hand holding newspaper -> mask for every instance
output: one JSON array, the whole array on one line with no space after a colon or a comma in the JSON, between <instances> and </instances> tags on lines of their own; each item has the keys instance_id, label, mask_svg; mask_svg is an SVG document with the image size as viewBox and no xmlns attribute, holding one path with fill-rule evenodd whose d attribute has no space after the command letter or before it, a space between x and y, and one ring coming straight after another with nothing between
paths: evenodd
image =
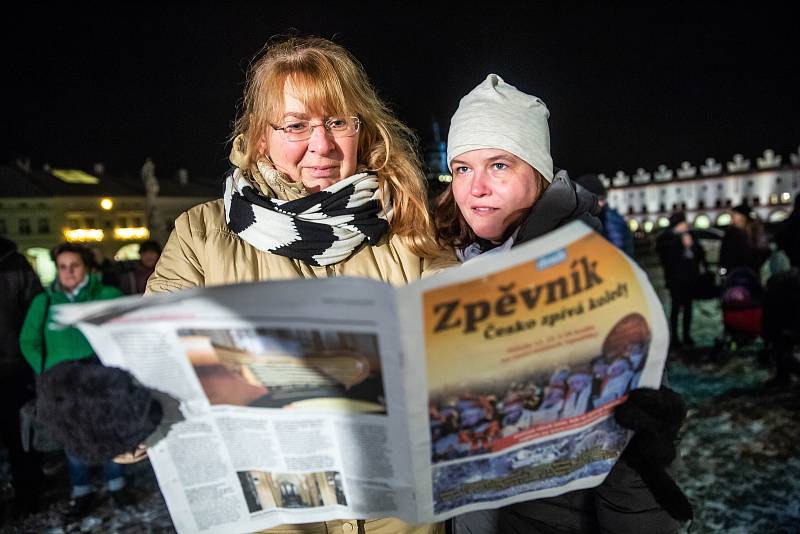
<instances>
[{"instance_id":1,"label":"hand holding newspaper","mask_svg":"<svg viewBox=\"0 0 800 534\"><path fill-rule=\"evenodd\" d=\"M203 288L172 294L57 307L58 321L79 326L106 365L125 367L144 384L180 399L184 419L148 451L177 532L249 532L274 526L346 518L399 517L412 524L438 521L472 510L491 508L600 485L631 436L613 421L612 412L634 387L659 387L667 350L667 330L662 308L642 269L583 223L576 222L502 255L488 256L398 289L374 280L348 278L270 282Z\"/></svg>"}]
</instances>

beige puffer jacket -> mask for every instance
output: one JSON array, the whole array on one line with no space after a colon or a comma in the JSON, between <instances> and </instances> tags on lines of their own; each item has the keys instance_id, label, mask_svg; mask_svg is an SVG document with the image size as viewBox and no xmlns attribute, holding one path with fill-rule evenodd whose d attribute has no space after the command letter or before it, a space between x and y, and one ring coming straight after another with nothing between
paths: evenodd
<instances>
[{"instance_id":1,"label":"beige puffer jacket","mask_svg":"<svg viewBox=\"0 0 800 534\"><path fill-rule=\"evenodd\" d=\"M360 276L384 281L399 286L459 263L451 251L443 251L441 257L424 260L413 254L398 236L385 237L375 246L363 246L344 262L325 267L310 266L300 261L260 251L241 239L226 227L223 199L196 206L178 217L175 222L175 227L147 284L147 293L170 292L192 287L239 283L251 281L342 276ZM364 532L372 534L445 534L444 524L411 526L393 517L374 520L339 520L316 523L280 526L266 531L271 533L292 534L342 534ZM262 194L287 200L291 200L307 194L302 185L287 181L276 174L264 176L257 172L250 172ZM230 159L235 165L241 156L233 152Z\"/></svg>"}]
</instances>

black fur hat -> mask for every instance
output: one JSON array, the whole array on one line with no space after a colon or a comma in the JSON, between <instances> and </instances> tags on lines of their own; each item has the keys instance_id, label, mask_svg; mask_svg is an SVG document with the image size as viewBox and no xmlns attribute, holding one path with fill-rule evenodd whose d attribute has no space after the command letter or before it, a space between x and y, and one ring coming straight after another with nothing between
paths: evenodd
<instances>
[{"instance_id":1,"label":"black fur hat","mask_svg":"<svg viewBox=\"0 0 800 534\"><path fill-rule=\"evenodd\" d=\"M122 453L131 452L157 428L163 416L162 406L152 395L150 389L142 385L128 372L122 369L102 365L97 359L90 359L63 362L54 366L38 377L37 386L37 417L63 446L66 451L89 464L103 463Z\"/></svg>"}]
</instances>

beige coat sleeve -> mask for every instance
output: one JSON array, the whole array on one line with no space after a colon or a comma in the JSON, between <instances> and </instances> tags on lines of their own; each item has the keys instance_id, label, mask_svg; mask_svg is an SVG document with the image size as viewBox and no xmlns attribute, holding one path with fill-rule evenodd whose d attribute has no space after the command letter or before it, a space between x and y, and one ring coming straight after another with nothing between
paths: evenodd
<instances>
[{"instance_id":1,"label":"beige coat sleeve","mask_svg":"<svg viewBox=\"0 0 800 534\"><path fill-rule=\"evenodd\" d=\"M423 278L437 273L445 269L460 265L453 249L449 247L447 248L443 248L436 257L423 259L422 274Z\"/></svg>"},{"instance_id":2,"label":"beige coat sleeve","mask_svg":"<svg viewBox=\"0 0 800 534\"><path fill-rule=\"evenodd\" d=\"M164 248L153 273L148 281L145 294L179 291L183 289L205 285L205 280L203 264L204 254L205 230L191 225L188 213L183 213L176 219L174 228Z\"/></svg>"}]
</instances>

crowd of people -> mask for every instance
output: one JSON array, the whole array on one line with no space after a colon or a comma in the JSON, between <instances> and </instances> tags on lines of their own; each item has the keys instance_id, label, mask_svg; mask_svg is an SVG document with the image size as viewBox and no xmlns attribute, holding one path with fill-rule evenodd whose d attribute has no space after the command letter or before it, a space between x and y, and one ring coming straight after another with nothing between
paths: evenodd
<instances>
[{"instance_id":1,"label":"crowd of people","mask_svg":"<svg viewBox=\"0 0 800 534\"><path fill-rule=\"evenodd\" d=\"M115 298L123 294L173 292L187 288L261 280L361 276L401 285L483 255L499 254L575 220L582 220L632 256L630 236L619 214L603 203L605 191L597 188L597 178L573 182L565 171L555 168L550 152L549 111L543 101L490 74L461 100L449 127L446 159L454 180L430 208L413 132L398 120L377 94L360 64L346 49L330 41L309 36L272 40L250 66L240 114L231 133L230 171L226 173L224 197L195 207L180 215L162 253L157 244L143 243L139 262L124 269L75 245L61 245L52 252L59 276L44 292L18 253L0 251L5 284L16 284L14 291L3 291L4 305L13 312L3 334L4 383L3 394L15 397L4 405L3 438L14 449L13 418L30 394L31 373L49 373L62 363L93 359L91 347L76 329L50 330L52 304ZM560 418L573 417L618 398L637 384L648 346L634 343L623 353L604 353L584 368L558 368L544 384L523 378L498 397L488 393L464 396L431 408L435 437L434 456L490 450L493 439ZM599 487L458 517L450 525L455 533L614 531L672 533L692 513L653 496L664 490L642 480L639 469L648 459L626 454ZM704 257L683 218L674 215L662 239L665 263L672 260L666 282L673 298L670 325L677 340L677 315L683 311L683 343L691 345L691 294L684 293ZM73 496L70 513L79 516L91 508L94 498L80 454L67 456ZM444 533L445 524L411 525L392 517L355 521L360 532ZM10 455L19 499L34 496L37 476L17 474L37 467L31 456L16 448ZM124 474L108 459L104 469L108 492L126 503ZM342 519L317 523L278 527L284 533L341 531ZM652 393L670 402L675 394L663 386ZM672 444L673 421L658 433ZM660 413L648 413L650 427L658 428ZM742 230L754 250L760 247L749 230Z\"/></svg>"},{"instance_id":2,"label":"crowd of people","mask_svg":"<svg viewBox=\"0 0 800 534\"><path fill-rule=\"evenodd\" d=\"M685 213L681 211L671 214L668 225L657 238L656 245L670 299L670 315L671 347L678 351L696 346L691 334L693 305L696 300L714 299L719 301L723 320L723 335L717 343L724 343L727 338L739 343L749 343L761 337L765 346L761 352L761 362L774 367L774 375L768 385L786 386L791 383L792 375L800 376L800 365L793 356L792 348L800 339L791 333L800 331L796 318L799 310L790 304L797 300L800 260L800 216L796 197L794 209L789 217L768 229L752 206L744 202L730 209L731 224L725 227L720 240L717 269L710 266L705 249L700 243L701 237L714 238L690 227Z\"/></svg>"},{"instance_id":3,"label":"crowd of people","mask_svg":"<svg viewBox=\"0 0 800 534\"><path fill-rule=\"evenodd\" d=\"M82 360L95 361L94 351L82 333L76 328L53 329L52 305L67 303L78 303L117 298L125 294L141 294L160 254L159 244L151 240L140 245L140 260L132 263L99 263L95 252L86 246L69 243L60 244L52 250L51 257L56 266L56 277L52 284L43 288L39 278L12 241L0 236L0 302L3 319L0 341L2 394L2 439L7 450L14 489L13 513L18 516L38 510L41 486L45 480L43 466L47 462L59 464L58 455L50 453L46 459L39 451L22 449L19 409L35 395L35 377L62 362ZM91 481L90 466L75 455L62 450L71 485L71 497L68 517L77 519L89 512L97 500ZM110 460L102 465L108 493L116 505L132 504L134 497L127 488L122 466Z\"/></svg>"}]
</instances>

